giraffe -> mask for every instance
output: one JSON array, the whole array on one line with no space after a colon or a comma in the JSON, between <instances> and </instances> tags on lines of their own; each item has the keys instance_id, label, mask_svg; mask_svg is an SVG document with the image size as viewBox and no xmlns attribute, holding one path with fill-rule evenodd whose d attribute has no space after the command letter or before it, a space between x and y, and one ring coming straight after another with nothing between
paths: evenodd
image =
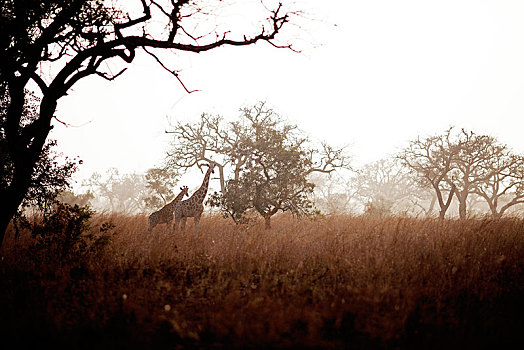
<instances>
[{"instance_id":1,"label":"giraffe","mask_svg":"<svg viewBox=\"0 0 524 350\"><path fill-rule=\"evenodd\" d=\"M159 224L163 223L167 223L167 229L169 232L173 218L173 214L175 207L183 198L183 197L188 195L188 187L186 186L180 187L181 191L174 200L169 203L159 210L153 213L149 217L149 233L151 233L154 227Z\"/></svg>"},{"instance_id":2,"label":"giraffe","mask_svg":"<svg viewBox=\"0 0 524 350\"><path fill-rule=\"evenodd\" d=\"M209 167L204 177L203 182L201 186L191 197L186 200L182 201L175 207L174 216L175 223L174 224L174 230L177 231L179 222L182 222L181 226L181 230L185 232L185 228L187 217L194 217L194 229L196 233L198 229L198 224L204 208L203 201L207 193L210 177L211 173L212 173L216 163L210 162Z\"/></svg>"}]
</instances>

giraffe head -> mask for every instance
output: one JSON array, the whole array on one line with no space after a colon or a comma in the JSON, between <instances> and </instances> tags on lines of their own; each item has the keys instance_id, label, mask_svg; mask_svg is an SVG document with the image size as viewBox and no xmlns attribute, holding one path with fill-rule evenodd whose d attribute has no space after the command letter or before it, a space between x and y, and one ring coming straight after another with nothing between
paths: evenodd
<instances>
[{"instance_id":1,"label":"giraffe head","mask_svg":"<svg viewBox=\"0 0 524 350\"><path fill-rule=\"evenodd\" d=\"M214 173L214 168L216 165L216 163L212 161L208 164L208 165L210 173Z\"/></svg>"},{"instance_id":2,"label":"giraffe head","mask_svg":"<svg viewBox=\"0 0 524 350\"><path fill-rule=\"evenodd\" d=\"M180 187L181 193L183 193L182 198L185 196L188 196L188 192L189 188L187 186L184 186Z\"/></svg>"}]
</instances>

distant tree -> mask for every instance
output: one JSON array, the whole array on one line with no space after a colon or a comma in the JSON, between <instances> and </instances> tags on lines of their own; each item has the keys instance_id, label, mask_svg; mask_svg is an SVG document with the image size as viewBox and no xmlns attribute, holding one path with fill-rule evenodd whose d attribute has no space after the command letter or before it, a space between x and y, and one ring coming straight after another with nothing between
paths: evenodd
<instances>
[{"instance_id":1,"label":"distant tree","mask_svg":"<svg viewBox=\"0 0 524 350\"><path fill-rule=\"evenodd\" d=\"M492 161L503 157L506 150L506 146L499 144L495 138L487 135L480 135L473 132L462 129L454 137L454 147L459 151L454 157L452 169L447 177L448 183L455 187L455 194L459 204L459 218L464 219L467 215L467 200L469 195L477 192L477 188L482 187L498 170L488 165Z\"/></svg>"},{"instance_id":2,"label":"distant tree","mask_svg":"<svg viewBox=\"0 0 524 350\"><path fill-rule=\"evenodd\" d=\"M310 179L315 186L313 194L313 201L316 207L324 213L328 215L335 215L353 213L358 212L358 203L355 202L357 189L353 181L346 179L350 176L347 174L342 174L339 170L326 176L323 174L313 174Z\"/></svg>"},{"instance_id":3,"label":"distant tree","mask_svg":"<svg viewBox=\"0 0 524 350\"><path fill-rule=\"evenodd\" d=\"M157 168L148 169L145 175L146 184L146 188L150 193L144 198L146 208L151 209L157 209L162 207L175 198L176 194L175 191L179 176L175 171Z\"/></svg>"},{"instance_id":4,"label":"distant tree","mask_svg":"<svg viewBox=\"0 0 524 350\"><path fill-rule=\"evenodd\" d=\"M222 208L224 213L238 222L243 220L245 212L253 208L265 219L266 227L270 226L270 218L279 211L290 211L298 215L311 213L313 205L309 198L314 186L307 178L314 173L330 173L336 169L348 166L348 158L344 152L344 148L336 149L324 143L317 148L313 146L307 138L303 136L296 126L287 123L272 110L266 107L264 103L259 103L251 108L242 108L240 119L228 123L222 118L203 114L197 123L177 124L173 131L175 138L167 157L167 166L174 169L186 169L200 162L214 161L218 165L221 187L221 191L211 196L210 204Z\"/></svg>"},{"instance_id":5,"label":"distant tree","mask_svg":"<svg viewBox=\"0 0 524 350\"><path fill-rule=\"evenodd\" d=\"M108 209L112 211L127 214L131 214L145 212L145 200L148 194L145 183L144 176L137 174L120 174L116 168L112 168L107 170L104 176L96 172L89 178L85 184L96 197L109 203ZM106 206L103 202L98 204L103 208Z\"/></svg>"},{"instance_id":6,"label":"distant tree","mask_svg":"<svg viewBox=\"0 0 524 350\"><path fill-rule=\"evenodd\" d=\"M477 201L476 195L484 198L489 206L494 217L498 217L510 207L520 203L522 199L521 158L512 154L506 145L499 143L497 139L491 136L478 134L464 129L458 130L450 128L444 134L414 141L397 157L418 176L420 183L429 185L435 189L441 210L440 217L444 217L445 212L451 202L453 194L457 197L459 218L463 219L468 216L468 204ZM510 198L499 211L498 202L500 198ZM443 190L448 192L448 198L444 202L442 194Z\"/></svg>"},{"instance_id":7,"label":"distant tree","mask_svg":"<svg viewBox=\"0 0 524 350\"><path fill-rule=\"evenodd\" d=\"M0 83L5 84L8 97L5 107L5 122L1 126L7 146L2 157L8 157L13 165L13 171L6 187L0 189L0 242L9 222L26 196L31 184L36 164L40 158L50 131L59 99L66 95L75 84L88 76L97 76L110 80L119 76L126 68L113 75L104 69L109 61L119 64L132 63L138 50L142 49L183 84L176 69L169 68L154 50L168 50L176 52L202 52L226 45L241 46L267 42L274 46L291 48L289 45L279 43L276 38L293 14L279 2L270 10L262 3L260 9L267 11L267 17L254 26L255 30L238 31L227 26L208 25L221 22L208 20L221 11L214 10L223 3L194 0L166 1L149 1L143 0L120 2L122 9L114 8L111 2L100 0L77 0L27 1L3 0L0 4L0 51L2 55L0 62ZM42 96L37 117L28 123L22 122L28 89L32 86L37 86ZM136 4L141 4L142 15L132 16L125 12L126 7L132 13ZM258 15L260 11L252 11Z\"/></svg>"},{"instance_id":8,"label":"distant tree","mask_svg":"<svg viewBox=\"0 0 524 350\"><path fill-rule=\"evenodd\" d=\"M440 209L439 214L439 218L444 218L453 198L456 189L456 185L447 180L451 171L454 167L454 161L459 152L459 148L452 141L451 128L441 135L419 138L410 142L408 146L396 156L413 174L420 185L432 188L435 192Z\"/></svg>"},{"instance_id":9,"label":"distant tree","mask_svg":"<svg viewBox=\"0 0 524 350\"><path fill-rule=\"evenodd\" d=\"M474 189L474 193L485 199L490 209L493 218L500 218L507 210L516 205L524 203L524 157L522 156L513 154L505 148L495 157L489 158L483 165L488 176L485 180L477 185Z\"/></svg>"},{"instance_id":10,"label":"distant tree","mask_svg":"<svg viewBox=\"0 0 524 350\"><path fill-rule=\"evenodd\" d=\"M406 207L405 202L409 202L413 192L413 185L407 171L394 159L387 159L387 158L365 165L356 171L356 175L352 178L356 191L356 198L364 205L366 213L382 216L387 215Z\"/></svg>"},{"instance_id":11,"label":"distant tree","mask_svg":"<svg viewBox=\"0 0 524 350\"><path fill-rule=\"evenodd\" d=\"M76 193L70 190L64 190L58 195L57 199L58 201L72 206L76 205L80 207L87 207L91 206L91 202L95 197L93 193L89 190L84 193Z\"/></svg>"}]
</instances>

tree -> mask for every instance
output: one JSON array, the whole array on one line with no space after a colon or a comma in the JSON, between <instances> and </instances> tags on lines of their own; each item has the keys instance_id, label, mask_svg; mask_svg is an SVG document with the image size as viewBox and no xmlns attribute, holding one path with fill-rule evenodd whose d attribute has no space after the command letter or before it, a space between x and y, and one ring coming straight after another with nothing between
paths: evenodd
<instances>
[{"instance_id":1,"label":"tree","mask_svg":"<svg viewBox=\"0 0 524 350\"><path fill-rule=\"evenodd\" d=\"M458 150L454 157L452 169L447 177L448 183L455 187L455 194L459 204L459 218L464 219L467 215L467 200L469 195L475 193L477 188L488 181L497 170L487 165L493 160L501 158L506 150L506 146L500 145L495 138L487 135L480 135L473 132L462 129L454 138L454 143L453 147Z\"/></svg>"},{"instance_id":2,"label":"tree","mask_svg":"<svg viewBox=\"0 0 524 350\"><path fill-rule=\"evenodd\" d=\"M178 123L172 132L175 138L166 160L167 166L176 169L186 169L200 162L214 161L218 166L222 192L211 196L211 203L221 208L223 212L237 222L242 221L246 212L251 209L256 210L264 219L268 228L272 216L279 211L291 211L296 214L308 214L312 208L312 203L308 198L314 187L307 179L313 173L330 173L338 168L347 167L349 161L344 148L334 148L325 143L316 148L301 133L295 125L287 123L271 109L261 102L250 108L242 108L240 119L227 123L222 117L203 114L197 123Z\"/></svg>"},{"instance_id":3,"label":"tree","mask_svg":"<svg viewBox=\"0 0 524 350\"><path fill-rule=\"evenodd\" d=\"M418 138L410 142L408 146L396 156L406 167L411 170L420 185L431 187L435 192L440 209L439 217L444 218L453 198L455 191L455 184L446 181L449 174L453 167L455 158L459 151L455 144L453 144L451 132L453 128L449 128L443 135L431 136L424 139ZM447 199L444 198L447 192Z\"/></svg>"},{"instance_id":4,"label":"tree","mask_svg":"<svg viewBox=\"0 0 524 350\"><path fill-rule=\"evenodd\" d=\"M49 211L50 207L56 200L60 193L71 187L71 176L76 172L78 165L83 162L75 158L71 159L56 151L57 141L51 139L46 142L38 159L34 166L34 170L29 180L29 186L27 191L21 202L17 216L20 217L23 209L32 206L37 208L45 214ZM7 122L7 107L9 98L4 84L0 84L0 190L8 188L11 184L15 169L15 165L12 160L8 155L8 145L5 132L5 126ZM20 122L25 125L34 121L37 117L37 107L39 100L34 94L27 92Z\"/></svg>"},{"instance_id":5,"label":"tree","mask_svg":"<svg viewBox=\"0 0 524 350\"><path fill-rule=\"evenodd\" d=\"M412 188L408 174L405 169L398 164L395 159L382 159L378 161L364 165L361 169L357 170L356 175L352 179L355 185L357 197L365 207L365 213L382 216L393 213L395 207L400 208L404 207L401 202L408 202L412 192Z\"/></svg>"},{"instance_id":6,"label":"tree","mask_svg":"<svg viewBox=\"0 0 524 350\"><path fill-rule=\"evenodd\" d=\"M326 176L323 174L313 174L310 178L310 180L315 186L313 194L313 200L317 208L327 215L351 214L358 211L358 205L355 201L357 190L358 190L353 182L347 180L349 176L348 174L343 174L338 168L337 171Z\"/></svg>"},{"instance_id":7,"label":"tree","mask_svg":"<svg viewBox=\"0 0 524 350\"><path fill-rule=\"evenodd\" d=\"M176 172L164 169L156 168L148 169L145 175L146 187L150 194L144 199L146 208L155 210L164 206L173 199L174 199L176 194L171 191L177 184L179 175Z\"/></svg>"},{"instance_id":8,"label":"tree","mask_svg":"<svg viewBox=\"0 0 524 350\"><path fill-rule=\"evenodd\" d=\"M140 0L142 15L134 17L102 0L69 0L35 1L0 0L0 48L2 55L0 62L0 81L6 85L8 100L2 132L5 136L7 146L2 157L8 157L13 165L13 172L5 187L0 189L0 240L2 240L8 223L27 194L36 165L43 151L45 143L51 129L58 101L78 82L86 77L97 76L110 80L117 78L126 68L115 74L111 74L103 70L104 63L116 60L125 64L131 63L141 48L182 83L178 71L168 67L154 50L158 49L179 52L205 52L224 45L242 46L265 42L277 47L292 48L275 40L293 14L285 11L281 2L268 12L268 17L257 27L256 31L235 33L227 28L211 28L203 24L216 22L206 21L215 11L203 8L207 1L189 0L167 1ZM22 120L27 91L33 86L37 86L42 97L36 118L25 125ZM133 7L126 3L131 12Z\"/></svg>"},{"instance_id":9,"label":"tree","mask_svg":"<svg viewBox=\"0 0 524 350\"><path fill-rule=\"evenodd\" d=\"M522 199L522 158L512 154L506 145L499 143L497 139L488 135L483 135L463 129L455 132L454 128L450 128L444 134L414 141L398 156L406 165L416 173L420 180L425 181L435 189L441 209L440 217L444 217L445 212L448 208L454 193L457 199L459 216L462 220L468 216L468 201L477 195L485 199L489 206L494 217L500 217L505 210L512 206L520 203ZM498 200L504 197L511 197L498 212ZM442 188L449 192L446 203L442 198Z\"/></svg>"},{"instance_id":10,"label":"tree","mask_svg":"<svg viewBox=\"0 0 524 350\"><path fill-rule=\"evenodd\" d=\"M131 174L120 174L117 168L111 168L106 172L105 177L95 171L85 185L89 188L92 193L95 193L97 198L103 202L97 204L103 208L108 207L109 211L127 214L141 213L145 211L146 198L150 195L146 187L143 175L133 173Z\"/></svg>"},{"instance_id":11,"label":"tree","mask_svg":"<svg viewBox=\"0 0 524 350\"><path fill-rule=\"evenodd\" d=\"M510 208L518 204L524 203L524 157L513 154L506 149L496 157L490 158L483 165L486 169L486 173L490 174L483 182L478 184L474 189L474 193L480 196L485 200L489 207L493 218L498 219Z\"/></svg>"}]
</instances>

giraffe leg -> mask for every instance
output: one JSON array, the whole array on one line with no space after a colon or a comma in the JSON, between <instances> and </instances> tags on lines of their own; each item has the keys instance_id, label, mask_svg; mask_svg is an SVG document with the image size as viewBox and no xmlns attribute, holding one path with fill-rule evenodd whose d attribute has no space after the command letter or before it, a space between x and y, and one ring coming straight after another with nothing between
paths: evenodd
<instances>
[{"instance_id":1,"label":"giraffe leg","mask_svg":"<svg viewBox=\"0 0 524 350\"><path fill-rule=\"evenodd\" d=\"M178 227L180 220L181 219L175 216L174 224L173 226L174 232L178 231Z\"/></svg>"},{"instance_id":2,"label":"giraffe leg","mask_svg":"<svg viewBox=\"0 0 524 350\"><path fill-rule=\"evenodd\" d=\"M198 226L200 219L200 215L196 216L194 218L194 232L196 233L198 230Z\"/></svg>"},{"instance_id":3,"label":"giraffe leg","mask_svg":"<svg viewBox=\"0 0 524 350\"><path fill-rule=\"evenodd\" d=\"M188 217L183 217L181 220L181 230L184 231L185 231L186 224L187 218Z\"/></svg>"}]
</instances>

